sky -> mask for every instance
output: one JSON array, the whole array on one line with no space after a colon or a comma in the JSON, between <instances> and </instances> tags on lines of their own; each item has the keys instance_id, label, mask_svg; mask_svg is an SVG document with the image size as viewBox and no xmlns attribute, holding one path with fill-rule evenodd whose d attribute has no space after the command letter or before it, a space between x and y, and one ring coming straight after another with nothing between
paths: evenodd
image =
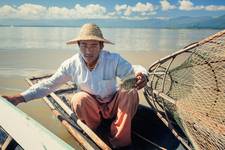
<instances>
[{"instance_id":1,"label":"sky","mask_svg":"<svg viewBox=\"0 0 225 150\"><path fill-rule=\"evenodd\" d=\"M122 0L68 0L31 0L33 1L25 0L0 0L0 19L28 19L32 20L53 19L127 19L140 20L157 18L158 19L168 19L177 17L182 16L210 16L215 17L220 16L225 14L225 0L126 0L128 1Z\"/></svg>"}]
</instances>

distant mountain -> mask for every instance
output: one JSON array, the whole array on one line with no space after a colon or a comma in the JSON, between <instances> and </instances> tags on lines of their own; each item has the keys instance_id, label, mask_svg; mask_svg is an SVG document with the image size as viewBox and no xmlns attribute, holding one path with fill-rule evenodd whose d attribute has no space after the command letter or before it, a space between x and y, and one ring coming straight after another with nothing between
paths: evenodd
<instances>
[{"instance_id":1,"label":"distant mountain","mask_svg":"<svg viewBox=\"0 0 225 150\"><path fill-rule=\"evenodd\" d=\"M194 17L184 16L165 20L159 19L137 20L115 19L91 19L69 20L38 20L6 19L0 19L0 26L40 26L44 27L53 26L62 27L60 26L67 27L77 27L82 25L85 23L90 22L95 23L102 27L127 28L125 27L132 28L208 28L221 29L225 29L225 15L214 18L208 16L198 17Z\"/></svg>"},{"instance_id":2,"label":"distant mountain","mask_svg":"<svg viewBox=\"0 0 225 150\"><path fill-rule=\"evenodd\" d=\"M225 29L225 15L215 18L212 18L212 19L200 22L197 23L195 27L200 28L212 28Z\"/></svg>"},{"instance_id":3,"label":"distant mountain","mask_svg":"<svg viewBox=\"0 0 225 150\"><path fill-rule=\"evenodd\" d=\"M212 17L205 16L201 17L192 17L184 16L182 17L175 18L165 21L162 26L162 27L167 28L196 28L196 24L200 24L198 23L203 22L208 21L212 19Z\"/></svg>"}]
</instances>

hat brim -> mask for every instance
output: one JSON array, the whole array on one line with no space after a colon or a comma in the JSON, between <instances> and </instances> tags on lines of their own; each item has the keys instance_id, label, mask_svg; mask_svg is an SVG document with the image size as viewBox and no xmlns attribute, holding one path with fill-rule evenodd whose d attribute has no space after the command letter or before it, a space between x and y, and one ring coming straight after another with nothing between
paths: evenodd
<instances>
[{"instance_id":1,"label":"hat brim","mask_svg":"<svg viewBox=\"0 0 225 150\"><path fill-rule=\"evenodd\" d=\"M88 37L79 37L66 42L66 44L70 45L71 44L76 44L80 41L85 40L83 41L88 40L94 40L103 42L109 44L115 44L111 42L110 41L103 38L101 38L94 36L90 36Z\"/></svg>"}]
</instances>

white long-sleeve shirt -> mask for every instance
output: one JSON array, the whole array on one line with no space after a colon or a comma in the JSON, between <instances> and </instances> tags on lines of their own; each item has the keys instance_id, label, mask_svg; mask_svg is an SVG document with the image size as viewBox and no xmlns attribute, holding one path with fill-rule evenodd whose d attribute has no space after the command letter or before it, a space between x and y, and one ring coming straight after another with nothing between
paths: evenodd
<instances>
[{"instance_id":1,"label":"white long-sleeve shirt","mask_svg":"<svg viewBox=\"0 0 225 150\"><path fill-rule=\"evenodd\" d=\"M75 55L63 62L54 75L48 79L41 82L32 86L27 90L21 93L21 94L25 99L27 101L34 99L39 98L46 96L50 93L57 89L57 87L64 83L68 81L74 82L77 86L79 91L85 91L91 94L97 96L95 97L104 102L110 101L112 97L117 90L118 89L116 81L116 76L122 79L131 74L134 73L134 69L130 63L124 59L118 54L102 50L100 53L98 61L94 69L91 71L88 69L80 53L75 54ZM135 70L135 72L143 72L143 68L142 70Z\"/></svg>"}]
</instances>

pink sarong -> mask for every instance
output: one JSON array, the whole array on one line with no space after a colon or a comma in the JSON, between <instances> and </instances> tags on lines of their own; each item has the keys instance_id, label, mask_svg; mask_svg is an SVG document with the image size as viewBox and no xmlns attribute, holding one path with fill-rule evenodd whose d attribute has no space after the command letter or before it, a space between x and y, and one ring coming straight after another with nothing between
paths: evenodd
<instances>
[{"instance_id":1,"label":"pink sarong","mask_svg":"<svg viewBox=\"0 0 225 150\"><path fill-rule=\"evenodd\" d=\"M110 137L110 142L113 147L113 148L125 146L131 144L131 122L136 112L139 101L138 93L136 89L133 89L128 91L124 90L119 90L114 96L110 102L106 103L100 103L99 101L89 94L85 92L79 92L74 95L72 101L72 108L74 112L75 112L79 119L89 126L91 129L96 130L99 125L102 119L101 116L105 119L110 119L116 116L116 118L112 123L110 129L111 134Z\"/></svg>"}]
</instances>

